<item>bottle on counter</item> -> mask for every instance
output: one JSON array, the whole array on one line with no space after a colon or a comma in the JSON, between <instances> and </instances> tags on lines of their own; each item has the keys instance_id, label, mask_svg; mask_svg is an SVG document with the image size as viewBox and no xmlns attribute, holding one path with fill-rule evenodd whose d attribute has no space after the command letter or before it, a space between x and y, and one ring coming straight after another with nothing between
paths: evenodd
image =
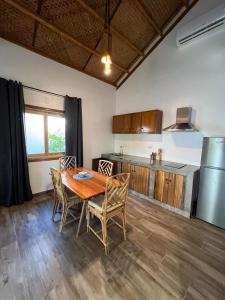
<instances>
[{"instance_id":1,"label":"bottle on counter","mask_svg":"<svg viewBox=\"0 0 225 300\"><path fill-rule=\"evenodd\" d=\"M152 152L150 156L150 164L153 164L156 160L157 153L156 152Z\"/></svg>"},{"instance_id":2,"label":"bottle on counter","mask_svg":"<svg viewBox=\"0 0 225 300\"><path fill-rule=\"evenodd\" d=\"M159 161L163 160L162 159L162 150L160 147L157 152L157 157L155 158Z\"/></svg>"}]
</instances>

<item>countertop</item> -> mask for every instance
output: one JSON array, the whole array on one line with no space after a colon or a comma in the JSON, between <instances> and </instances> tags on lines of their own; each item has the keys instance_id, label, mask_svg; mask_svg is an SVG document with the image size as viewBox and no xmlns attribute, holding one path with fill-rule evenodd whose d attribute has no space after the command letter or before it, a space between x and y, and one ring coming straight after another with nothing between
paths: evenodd
<instances>
[{"instance_id":1,"label":"countertop","mask_svg":"<svg viewBox=\"0 0 225 300\"><path fill-rule=\"evenodd\" d=\"M113 153L109 153L107 154L102 154L101 157L107 159L116 161L129 163L140 166L146 167L153 170L159 170L167 172L173 173L184 176L189 176L187 175L192 174L200 169L200 167L198 166L179 163L177 163L161 160L163 161L157 161L157 160L152 163L150 163L150 158L140 157L139 156L125 155L119 156L118 154L116 155ZM171 164L177 164L177 167L173 167L167 166ZM182 168L182 165L186 165L184 166Z\"/></svg>"}]
</instances>

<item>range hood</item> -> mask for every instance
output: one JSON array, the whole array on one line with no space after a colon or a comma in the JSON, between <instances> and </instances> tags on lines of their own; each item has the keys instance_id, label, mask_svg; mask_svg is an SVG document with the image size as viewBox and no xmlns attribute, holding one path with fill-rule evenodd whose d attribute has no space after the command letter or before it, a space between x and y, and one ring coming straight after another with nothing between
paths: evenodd
<instances>
[{"instance_id":1,"label":"range hood","mask_svg":"<svg viewBox=\"0 0 225 300\"><path fill-rule=\"evenodd\" d=\"M177 108L176 121L176 123L163 129L163 131L172 132L178 132L187 131L191 132L198 131L195 126L191 123L191 119L192 109L191 107L184 107L180 108Z\"/></svg>"}]
</instances>

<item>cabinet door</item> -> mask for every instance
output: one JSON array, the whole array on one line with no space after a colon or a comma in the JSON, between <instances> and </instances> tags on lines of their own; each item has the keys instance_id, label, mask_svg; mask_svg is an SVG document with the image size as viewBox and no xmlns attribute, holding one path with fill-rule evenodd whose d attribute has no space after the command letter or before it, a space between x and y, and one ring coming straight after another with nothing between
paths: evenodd
<instances>
[{"instance_id":1,"label":"cabinet door","mask_svg":"<svg viewBox=\"0 0 225 300\"><path fill-rule=\"evenodd\" d=\"M161 201L163 192L164 179L163 174L165 172L157 171L156 171L155 175L154 192L154 199L159 200L157 201Z\"/></svg>"},{"instance_id":2,"label":"cabinet door","mask_svg":"<svg viewBox=\"0 0 225 300\"><path fill-rule=\"evenodd\" d=\"M131 168L132 169L130 164L128 163L122 163L122 172L125 173L130 173L129 188L132 189L133 189L133 173L131 172Z\"/></svg>"},{"instance_id":3,"label":"cabinet door","mask_svg":"<svg viewBox=\"0 0 225 300\"><path fill-rule=\"evenodd\" d=\"M129 132L132 133L140 133L141 131L141 113L134 113L130 114L130 127Z\"/></svg>"},{"instance_id":4,"label":"cabinet door","mask_svg":"<svg viewBox=\"0 0 225 300\"><path fill-rule=\"evenodd\" d=\"M132 176L134 177L133 188L136 192L146 195L149 195L149 179L150 171L148 168L139 166L133 166L133 172L131 173L135 174Z\"/></svg>"},{"instance_id":5,"label":"cabinet door","mask_svg":"<svg viewBox=\"0 0 225 300\"><path fill-rule=\"evenodd\" d=\"M123 124L123 119L121 115L117 115L119 116L113 116L112 131L114 133L119 133L121 131Z\"/></svg>"},{"instance_id":6,"label":"cabinet door","mask_svg":"<svg viewBox=\"0 0 225 300\"><path fill-rule=\"evenodd\" d=\"M130 132L131 116L130 114L127 114L123 115L123 128L122 133L128 133Z\"/></svg>"},{"instance_id":7,"label":"cabinet door","mask_svg":"<svg viewBox=\"0 0 225 300\"><path fill-rule=\"evenodd\" d=\"M154 197L155 199L165 203L167 203L169 186L169 173L161 171L156 171L155 176L155 182Z\"/></svg>"},{"instance_id":8,"label":"cabinet door","mask_svg":"<svg viewBox=\"0 0 225 300\"><path fill-rule=\"evenodd\" d=\"M174 200L176 189L175 183L176 181L176 175L171 173L165 173L167 174L166 177L165 182L166 180L165 184L169 187L167 189L167 193L166 198L164 202L170 205L170 206L174 206Z\"/></svg>"},{"instance_id":9,"label":"cabinet door","mask_svg":"<svg viewBox=\"0 0 225 300\"><path fill-rule=\"evenodd\" d=\"M142 194L147 195L149 194L149 178L150 172L148 168L137 166L127 163L123 163L122 166L122 172L126 173L130 173L130 177L129 188L137 192Z\"/></svg>"},{"instance_id":10,"label":"cabinet door","mask_svg":"<svg viewBox=\"0 0 225 300\"><path fill-rule=\"evenodd\" d=\"M181 209L183 208L184 192L184 178L183 176L165 172L161 171L157 171L155 177L155 186L154 197L155 199L174 207Z\"/></svg>"},{"instance_id":11,"label":"cabinet door","mask_svg":"<svg viewBox=\"0 0 225 300\"><path fill-rule=\"evenodd\" d=\"M162 128L162 111L158 110L152 110L150 111L142 112L141 115L142 120L141 125L141 132L145 133L160 134L161 134Z\"/></svg>"},{"instance_id":12,"label":"cabinet door","mask_svg":"<svg viewBox=\"0 0 225 300\"><path fill-rule=\"evenodd\" d=\"M175 185L174 202L174 207L181 209L185 208L184 207L184 193L185 189L184 180L184 176L178 175L176 175L175 178Z\"/></svg>"},{"instance_id":13,"label":"cabinet door","mask_svg":"<svg viewBox=\"0 0 225 300\"><path fill-rule=\"evenodd\" d=\"M113 124L112 129L113 133L129 133L130 127L130 114L126 114L124 115L119 115L113 116Z\"/></svg>"}]
</instances>

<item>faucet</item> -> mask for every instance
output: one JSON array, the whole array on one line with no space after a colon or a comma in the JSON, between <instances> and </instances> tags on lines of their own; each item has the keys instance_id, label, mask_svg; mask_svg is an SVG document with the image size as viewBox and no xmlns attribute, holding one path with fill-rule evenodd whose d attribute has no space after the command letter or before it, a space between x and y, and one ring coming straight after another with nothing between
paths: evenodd
<instances>
[{"instance_id":1,"label":"faucet","mask_svg":"<svg viewBox=\"0 0 225 300\"><path fill-rule=\"evenodd\" d=\"M120 149L120 156L123 156L123 148L124 148L121 144Z\"/></svg>"}]
</instances>

